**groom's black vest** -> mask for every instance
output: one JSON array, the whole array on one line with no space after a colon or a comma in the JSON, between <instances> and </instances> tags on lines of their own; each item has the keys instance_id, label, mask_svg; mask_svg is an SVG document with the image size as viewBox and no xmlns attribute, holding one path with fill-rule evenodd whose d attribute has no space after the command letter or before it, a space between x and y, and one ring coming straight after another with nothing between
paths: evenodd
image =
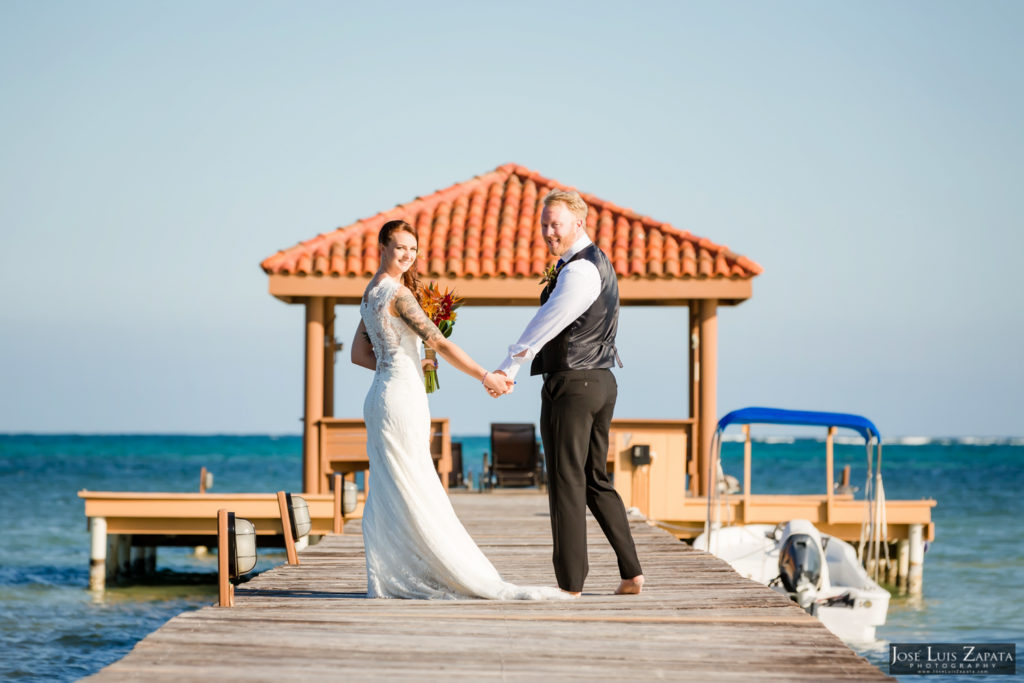
<instances>
[{"instance_id":1,"label":"groom's black vest","mask_svg":"<svg viewBox=\"0 0 1024 683\"><path fill-rule=\"evenodd\" d=\"M570 258L565 265L579 259L590 261L596 266L600 277L601 285L599 296L588 309L554 338L545 344L531 363L531 376L565 370L578 370L611 368L617 359L615 345L619 300L616 274L608 258L593 242ZM554 288L554 283L548 283L541 295L541 304L546 303Z\"/></svg>"}]
</instances>

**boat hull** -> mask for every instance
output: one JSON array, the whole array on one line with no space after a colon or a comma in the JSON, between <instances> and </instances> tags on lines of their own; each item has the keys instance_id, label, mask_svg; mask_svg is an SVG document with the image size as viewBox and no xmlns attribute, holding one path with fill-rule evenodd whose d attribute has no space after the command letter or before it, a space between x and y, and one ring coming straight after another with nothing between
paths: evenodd
<instances>
[{"instance_id":1,"label":"boat hull","mask_svg":"<svg viewBox=\"0 0 1024 683\"><path fill-rule=\"evenodd\" d=\"M885 623L890 596L889 592L871 579L860 564L852 546L841 539L815 531L827 568L818 587L803 601L807 611L818 618L831 631L848 643L870 643L875 641L875 628ZM701 534L694 542L694 548L711 552L727 562L742 576L766 585L797 600L796 596L787 591L780 580L779 555L783 540L782 526L755 524L720 528L712 532L711 548L706 534ZM809 522L804 523L813 529Z\"/></svg>"}]
</instances>

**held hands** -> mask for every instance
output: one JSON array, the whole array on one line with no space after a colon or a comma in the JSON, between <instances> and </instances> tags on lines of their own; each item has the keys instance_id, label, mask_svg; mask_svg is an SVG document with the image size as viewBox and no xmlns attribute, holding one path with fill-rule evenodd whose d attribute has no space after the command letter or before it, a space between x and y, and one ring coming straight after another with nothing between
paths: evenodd
<instances>
[{"instance_id":1,"label":"held hands","mask_svg":"<svg viewBox=\"0 0 1024 683\"><path fill-rule=\"evenodd\" d=\"M498 371L496 372L488 373L484 376L483 381L484 386L490 396L496 398L512 391L515 383L506 376L504 372Z\"/></svg>"}]
</instances>

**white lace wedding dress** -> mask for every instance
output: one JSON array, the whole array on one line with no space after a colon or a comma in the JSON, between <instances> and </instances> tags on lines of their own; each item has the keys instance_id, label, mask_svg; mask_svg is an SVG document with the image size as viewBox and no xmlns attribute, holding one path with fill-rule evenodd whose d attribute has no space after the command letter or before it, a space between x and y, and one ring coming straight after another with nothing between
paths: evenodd
<instances>
[{"instance_id":1,"label":"white lace wedding dress","mask_svg":"<svg viewBox=\"0 0 1024 683\"><path fill-rule=\"evenodd\" d=\"M505 600L565 599L570 596L555 587L522 587L505 582L459 521L434 468L429 448L430 417L420 361L420 340L404 321L390 313L390 303L401 283L387 276L366 292L360 310L377 359L377 370L363 406L371 476L362 524L367 566L368 597L439 599L478 598Z\"/></svg>"}]
</instances>

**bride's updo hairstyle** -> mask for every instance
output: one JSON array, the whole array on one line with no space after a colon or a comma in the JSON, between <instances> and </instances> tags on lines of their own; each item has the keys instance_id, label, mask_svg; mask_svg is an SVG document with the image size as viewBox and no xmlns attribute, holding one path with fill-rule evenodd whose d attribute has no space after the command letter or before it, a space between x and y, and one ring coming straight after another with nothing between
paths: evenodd
<instances>
[{"instance_id":1,"label":"bride's updo hairstyle","mask_svg":"<svg viewBox=\"0 0 1024 683\"><path fill-rule=\"evenodd\" d=\"M380 230L378 236L378 241L381 246L386 246L391 242L393 233L397 231L403 231L412 235L417 241L418 247L418 236L414 228L410 224L403 220L393 220L384 224ZM402 275L402 284L409 289L419 302L420 300L420 287L417 264L416 262Z\"/></svg>"}]
</instances>

